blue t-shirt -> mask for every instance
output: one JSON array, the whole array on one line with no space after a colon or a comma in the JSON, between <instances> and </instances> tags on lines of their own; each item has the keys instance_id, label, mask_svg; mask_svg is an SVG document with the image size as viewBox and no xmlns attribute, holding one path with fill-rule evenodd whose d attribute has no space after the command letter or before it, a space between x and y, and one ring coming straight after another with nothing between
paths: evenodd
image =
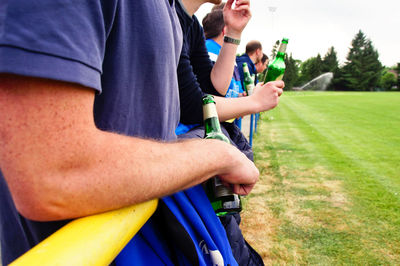
<instances>
[{"instance_id":1,"label":"blue t-shirt","mask_svg":"<svg viewBox=\"0 0 400 266\"><path fill-rule=\"evenodd\" d=\"M76 83L92 88L98 92L95 98L94 109L95 122L98 128L131 136L137 136L165 140L177 139L174 131L179 121L179 96L176 71L182 44L182 33L174 6L174 0L142 0L128 1L108 0L86 1L50 0L14 0L0 2L0 73L11 73ZM19 215L15 208L4 178L0 172L0 224L2 259L4 265L9 263L62 226L67 221L51 222L33 222Z\"/></svg>"},{"instance_id":2,"label":"blue t-shirt","mask_svg":"<svg viewBox=\"0 0 400 266\"><path fill-rule=\"evenodd\" d=\"M240 77L236 63L234 69L234 70L231 82L228 89L226 94L225 97L230 98L237 98L239 95L239 93L243 93ZM211 60L215 63L217 59L221 49L221 47L218 43L211 39L207 39L206 42L206 46Z\"/></svg>"}]
</instances>

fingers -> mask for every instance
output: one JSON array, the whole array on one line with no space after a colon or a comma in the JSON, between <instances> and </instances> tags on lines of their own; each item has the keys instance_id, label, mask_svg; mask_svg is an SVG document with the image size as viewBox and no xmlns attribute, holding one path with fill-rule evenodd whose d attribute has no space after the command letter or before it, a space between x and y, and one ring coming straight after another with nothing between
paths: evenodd
<instances>
[{"instance_id":1,"label":"fingers","mask_svg":"<svg viewBox=\"0 0 400 266\"><path fill-rule=\"evenodd\" d=\"M243 5L247 5L250 6L250 0L237 0L236 3L236 7Z\"/></svg>"},{"instance_id":2,"label":"fingers","mask_svg":"<svg viewBox=\"0 0 400 266\"><path fill-rule=\"evenodd\" d=\"M245 10L249 12L250 12L250 6L248 5L239 5L241 6L236 6L234 10L237 11Z\"/></svg>"},{"instance_id":3,"label":"fingers","mask_svg":"<svg viewBox=\"0 0 400 266\"><path fill-rule=\"evenodd\" d=\"M223 9L223 11L230 10L232 9L232 7L234 0L228 0Z\"/></svg>"},{"instance_id":4,"label":"fingers","mask_svg":"<svg viewBox=\"0 0 400 266\"><path fill-rule=\"evenodd\" d=\"M251 190L253 189L255 184L251 184L253 185L232 185L232 189L233 193L240 195L246 195L250 194Z\"/></svg>"},{"instance_id":5,"label":"fingers","mask_svg":"<svg viewBox=\"0 0 400 266\"><path fill-rule=\"evenodd\" d=\"M232 8L234 0L228 0L228 1L225 5L223 11L229 11L233 10L237 12L241 12L240 11L245 14L251 16L250 5L250 4L249 0L236 0L235 7L234 9Z\"/></svg>"},{"instance_id":6,"label":"fingers","mask_svg":"<svg viewBox=\"0 0 400 266\"><path fill-rule=\"evenodd\" d=\"M220 178L223 184L231 184L232 190L236 193L240 195L247 195L251 190L259 178L259 171L252 161L251 161L240 151L235 147L229 144L229 151L226 155L226 158L229 165L218 173L217 174Z\"/></svg>"},{"instance_id":7,"label":"fingers","mask_svg":"<svg viewBox=\"0 0 400 266\"><path fill-rule=\"evenodd\" d=\"M284 81L280 80L276 80L278 81L271 81L264 84L262 85L265 85L272 84L272 85L282 89L286 86L285 85Z\"/></svg>"},{"instance_id":8,"label":"fingers","mask_svg":"<svg viewBox=\"0 0 400 266\"><path fill-rule=\"evenodd\" d=\"M247 3L241 3L239 5L237 1L236 3L236 7L235 5L234 11L242 14L242 15L251 17L250 5L249 4L247 0ZM244 2L243 0L242 2Z\"/></svg>"},{"instance_id":9,"label":"fingers","mask_svg":"<svg viewBox=\"0 0 400 266\"><path fill-rule=\"evenodd\" d=\"M277 87L282 88L282 90L285 86L285 85L284 81L280 80L279 81L275 81Z\"/></svg>"},{"instance_id":10,"label":"fingers","mask_svg":"<svg viewBox=\"0 0 400 266\"><path fill-rule=\"evenodd\" d=\"M277 92L278 96L281 96L283 93L283 89L277 88Z\"/></svg>"}]
</instances>

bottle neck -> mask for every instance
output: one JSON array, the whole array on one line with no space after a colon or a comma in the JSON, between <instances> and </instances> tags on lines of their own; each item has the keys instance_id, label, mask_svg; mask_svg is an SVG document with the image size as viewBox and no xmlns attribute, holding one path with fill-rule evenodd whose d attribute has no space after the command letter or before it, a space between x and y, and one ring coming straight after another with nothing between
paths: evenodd
<instances>
[{"instance_id":1,"label":"bottle neck","mask_svg":"<svg viewBox=\"0 0 400 266\"><path fill-rule=\"evenodd\" d=\"M243 67L243 72L245 76L250 76L250 72L248 66L246 65L244 66Z\"/></svg>"},{"instance_id":2,"label":"bottle neck","mask_svg":"<svg viewBox=\"0 0 400 266\"><path fill-rule=\"evenodd\" d=\"M246 64L244 67L243 65L243 73L246 77L246 75L250 76L250 73L249 68Z\"/></svg>"},{"instance_id":3,"label":"bottle neck","mask_svg":"<svg viewBox=\"0 0 400 266\"><path fill-rule=\"evenodd\" d=\"M282 42L277 53L276 57L284 58L286 52L287 44L287 43Z\"/></svg>"}]
</instances>

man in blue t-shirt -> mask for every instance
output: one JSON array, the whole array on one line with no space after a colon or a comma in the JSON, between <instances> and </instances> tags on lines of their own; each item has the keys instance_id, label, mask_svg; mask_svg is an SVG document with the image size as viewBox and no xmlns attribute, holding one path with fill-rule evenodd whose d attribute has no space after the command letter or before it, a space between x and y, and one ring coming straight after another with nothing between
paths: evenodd
<instances>
[{"instance_id":1,"label":"man in blue t-shirt","mask_svg":"<svg viewBox=\"0 0 400 266\"><path fill-rule=\"evenodd\" d=\"M225 6L222 4L218 6L217 5L218 9L213 7L213 11L209 13L203 18L202 22L206 39L206 45L210 58L214 63L217 59L223 44L225 32L226 31L225 26L222 8ZM239 73L238 68L235 61L235 64L232 79L226 94L225 97L230 98L235 98L243 96L243 91L242 84ZM235 118L237 119L228 120L230 123L234 121L236 125L240 128L241 126L241 118Z\"/></svg>"},{"instance_id":2,"label":"man in blue t-shirt","mask_svg":"<svg viewBox=\"0 0 400 266\"><path fill-rule=\"evenodd\" d=\"M205 36L206 40L206 45L211 61L216 62L222 46L224 41L225 31L226 31L224 21L223 12L220 8L209 13L203 18L202 22ZM225 97L230 98L236 98L240 96L243 92L239 74L238 69L235 62L232 79L230 83Z\"/></svg>"},{"instance_id":3,"label":"man in blue t-shirt","mask_svg":"<svg viewBox=\"0 0 400 266\"><path fill-rule=\"evenodd\" d=\"M171 194L198 184L217 174L227 182L235 185L235 193L247 194L257 181L258 171L252 162L230 145L216 140L195 140L176 142L175 128L179 120L179 96L176 71L181 50L182 34L174 6L175 0L100 1L23 0L2 2L0 10L0 200L0 224L2 260L5 266L62 226L70 219L115 209ZM223 253L224 260L230 253ZM163 241L163 234L157 236Z\"/></svg>"}]
</instances>

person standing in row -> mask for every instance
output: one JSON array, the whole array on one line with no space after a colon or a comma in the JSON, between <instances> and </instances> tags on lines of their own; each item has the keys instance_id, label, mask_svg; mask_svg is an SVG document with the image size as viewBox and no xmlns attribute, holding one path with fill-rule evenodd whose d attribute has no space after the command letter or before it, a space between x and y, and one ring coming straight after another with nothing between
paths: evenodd
<instances>
[{"instance_id":1,"label":"person standing in row","mask_svg":"<svg viewBox=\"0 0 400 266\"><path fill-rule=\"evenodd\" d=\"M224 41L225 31L226 31L225 26L223 15L223 9L225 3L219 5L215 5L210 13L209 13L203 18L202 23L204 29L204 33L206 38L206 46L211 60L214 62L217 60L219 54ZM240 75L235 61L232 79L225 97L229 98L233 98L242 97L244 92L240 78ZM241 129L241 117L234 119L226 121L229 122L234 122Z\"/></svg>"},{"instance_id":2,"label":"person standing in row","mask_svg":"<svg viewBox=\"0 0 400 266\"><path fill-rule=\"evenodd\" d=\"M226 28L224 39L220 53L214 65L210 59L206 48L203 29L194 14L203 3L216 1L195 1L183 0L176 7L183 31L184 41L182 52L178 68L178 78L181 108L181 124L191 125L190 130L180 134L179 138L203 138L204 134L202 106L202 97L205 93L216 95L215 99L219 120L224 121L234 118L274 108L278 103L284 84L283 82L274 82L258 86L254 95L249 97L229 98L224 97L231 81L236 57L237 48L240 41L241 33L250 18L249 0L236 1L234 9L233 0L229 0L223 9L224 21ZM228 236L231 232L240 239L238 247L234 247L235 243L231 242L232 247L240 253L235 258L240 264L252 261L256 264L261 264L258 254L254 255L248 246L241 244L245 243L237 222L233 216L229 216L229 223L236 229L227 231ZM238 141L234 135L225 126L222 122L222 130L226 136L231 137L231 142L235 145L245 142ZM227 86L221 91L214 79L224 80ZM248 157L252 158L251 148L238 146ZM208 205L194 199L190 193L184 193L193 202L202 206ZM220 67L230 71L221 72L217 75L211 75Z\"/></svg>"},{"instance_id":3,"label":"person standing in row","mask_svg":"<svg viewBox=\"0 0 400 266\"><path fill-rule=\"evenodd\" d=\"M263 55L262 45L259 41L255 40L254 40L247 43L245 52L243 55L239 56L236 58L236 62L239 68L239 72L241 80L243 81L244 79L244 74L243 69L242 67L243 63L247 63L248 69L249 67L250 76L255 76L255 80L254 81L256 85L257 83L257 70L255 65L262 59Z\"/></svg>"},{"instance_id":4,"label":"person standing in row","mask_svg":"<svg viewBox=\"0 0 400 266\"><path fill-rule=\"evenodd\" d=\"M267 69L269 61L269 59L267 55L265 54L264 53L260 61L258 61L255 65L256 70L257 74L263 73L265 69Z\"/></svg>"}]
</instances>

